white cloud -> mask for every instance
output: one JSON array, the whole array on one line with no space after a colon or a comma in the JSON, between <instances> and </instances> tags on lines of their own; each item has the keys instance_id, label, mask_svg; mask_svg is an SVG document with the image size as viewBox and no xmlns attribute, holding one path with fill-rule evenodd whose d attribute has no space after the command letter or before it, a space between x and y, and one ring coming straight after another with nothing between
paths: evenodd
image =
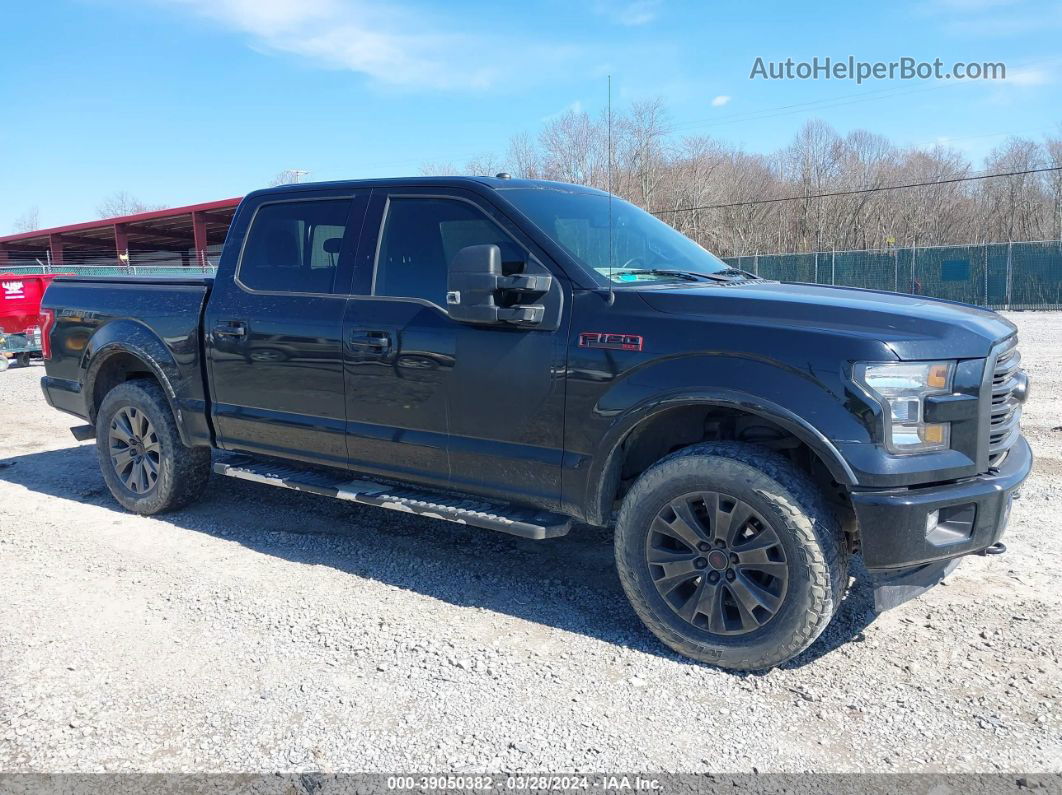
<instances>
[{"instance_id":1,"label":"white cloud","mask_svg":"<svg viewBox=\"0 0 1062 795\"><path fill-rule=\"evenodd\" d=\"M619 2L606 0L600 0L595 6L597 13L608 17L618 24L630 27L640 26L650 23L656 19L662 0L623 0Z\"/></svg>"},{"instance_id":2,"label":"white cloud","mask_svg":"<svg viewBox=\"0 0 1062 795\"><path fill-rule=\"evenodd\" d=\"M546 115L540 118L540 122L545 123L558 118L568 113L581 114L584 110L584 106L580 100L574 100L574 101L555 112Z\"/></svg>"},{"instance_id":3,"label":"white cloud","mask_svg":"<svg viewBox=\"0 0 1062 795\"><path fill-rule=\"evenodd\" d=\"M933 4L936 8L962 12L974 12L1004 6L1013 5L1022 1L1020 0L937 0Z\"/></svg>"},{"instance_id":4,"label":"white cloud","mask_svg":"<svg viewBox=\"0 0 1062 795\"><path fill-rule=\"evenodd\" d=\"M916 15L935 19L947 34L966 37L991 38L1013 36L1062 28L1062 7L1054 0L930 0L915 8Z\"/></svg>"},{"instance_id":5,"label":"white cloud","mask_svg":"<svg viewBox=\"0 0 1062 795\"><path fill-rule=\"evenodd\" d=\"M1019 86L1038 86L1052 83L1051 76L1046 70L1038 68L1025 68L1021 69L1008 70L1006 78L1007 83Z\"/></svg>"},{"instance_id":6,"label":"white cloud","mask_svg":"<svg viewBox=\"0 0 1062 795\"><path fill-rule=\"evenodd\" d=\"M501 83L506 77L523 72L525 66L535 62L556 64L572 56L572 48L507 39L503 36L480 36L442 28L445 22L427 23L423 13L416 15L379 0L155 0L161 4L182 9L249 36L255 48L306 57L328 67L352 70L366 75L381 84L419 89L481 90Z\"/></svg>"},{"instance_id":7,"label":"white cloud","mask_svg":"<svg viewBox=\"0 0 1062 795\"><path fill-rule=\"evenodd\" d=\"M984 146L983 144L974 140L975 139L990 137L1003 137L999 134L994 134L991 136L973 136L963 137L939 136L931 142L938 147L970 153L976 151Z\"/></svg>"},{"instance_id":8,"label":"white cloud","mask_svg":"<svg viewBox=\"0 0 1062 795\"><path fill-rule=\"evenodd\" d=\"M728 95L720 95L715 97L711 101L711 105L714 107L721 107L727 105L731 101L731 97Z\"/></svg>"},{"instance_id":9,"label":"white cloud","mask_svg":"<svg viewBox=\"0 0 1062 795\"><path fill-rule=\"evenodd\" d=\"M1062 6L1055 0L925 0L914 8L915 15L931 20L947 36L965 39L995 39L1014 38L1062 27ZM990 53L986 60L996 60Z\"/></svg>"}]
</instances>

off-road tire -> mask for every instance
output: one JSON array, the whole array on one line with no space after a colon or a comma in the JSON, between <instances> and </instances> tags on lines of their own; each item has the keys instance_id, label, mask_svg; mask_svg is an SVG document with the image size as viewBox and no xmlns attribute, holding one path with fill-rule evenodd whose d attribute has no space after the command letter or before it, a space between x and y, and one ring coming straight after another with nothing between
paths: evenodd
<instances>
[{"instance_id":1,"label":"off-road tire","mask_svg":"<svg viewBox=\"0 0 1062 795\"><path fill-rule=\"evenodd\" d=\"M128 510L143 515L151 515L179 509L198 498L205 487L211 470L211 450L206 447L187 447L181 441L170 405L158 383L147 379L135 379L118 385L104 397L96 418L96 440L99 463L104 480L115 499ZM159 454L157 479L151 487L142 493L136 493L124 484L116 470L110 454L110 428L115 416L129 406L142 413L149 421L158 440Z\"/></svg>"},{"instance_id":2,"label":"off-road tire","mask_svg":"<svg viewBox=\"0 0 1062 795\"><path fill-rule=\"evenodd\" d=\"M838 609L848 583L846 546L836 517L811 479L782 455L754 445L733 442L700 443L673 453L644 472L625 496L616 524L615 553L620 581L635 611L651 632L672 649L688 657L720 667L739 670L764 670L788 661L809 647L825 629ZM744 501L769 523L784 551L788 581L783 601L771 619L745 635L714 634L683 619L657 590L647 557L647 540L652 522L672 500L705 489Z\"/></svg>"}]
</instances>

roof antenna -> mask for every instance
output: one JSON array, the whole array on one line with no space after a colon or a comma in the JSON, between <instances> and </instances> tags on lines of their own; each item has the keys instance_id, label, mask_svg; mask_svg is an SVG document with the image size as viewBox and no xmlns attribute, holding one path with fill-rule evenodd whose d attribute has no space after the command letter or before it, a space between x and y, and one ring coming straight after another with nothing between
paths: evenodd
<instances>
[{"instance_id":1,"label":"roof antenna","mask_svg":"<svg viewBox=\"0 0 1062 795\"><path fill-rule=\"evenodd\" d=\"M615 299L613 274L614 260L612 205L612 174L613 166L612 143L612 105L611 76L610 73L607 77L608 94L607 111L607 176L608 210L609 285L608 305L613 306Z\"/></svg>"}]
</instances>

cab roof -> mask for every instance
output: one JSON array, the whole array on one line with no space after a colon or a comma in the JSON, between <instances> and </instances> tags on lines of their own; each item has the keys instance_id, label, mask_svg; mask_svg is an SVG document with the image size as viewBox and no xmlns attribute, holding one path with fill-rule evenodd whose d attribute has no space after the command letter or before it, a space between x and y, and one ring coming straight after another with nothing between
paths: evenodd
<instances>
[{"instance_id":1,"label":"cab roof","mask_svg":"<svg viewBox=\"0 0 1062 795\"><path fill-rule=\"evenodd\" d=\"M606 196L606 192L587 186L556 181L531 179L501 178L494 176L426 176L347 180L302 183L281 185L256 191L256 194L279 192L307 191L338 188L405 187L485 187L499 191L518 189L533 189L592 194Z\"/></svg>"}]
</instances>

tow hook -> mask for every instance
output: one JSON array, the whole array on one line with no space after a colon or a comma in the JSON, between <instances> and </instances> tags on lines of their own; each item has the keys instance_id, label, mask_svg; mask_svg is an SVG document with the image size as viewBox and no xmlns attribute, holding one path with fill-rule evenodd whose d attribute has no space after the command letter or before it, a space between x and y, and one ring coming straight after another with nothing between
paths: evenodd
<instances>
[{"instance_id":1,"label":"tow hook","mask_svg":"<svg viewBox=\"0 0 1062 795\"><path fill-rule=\"evenodd\" d=\"M1001 555L1007 551L1006 545L1002 542L996 542L977 553L983 556L994 555Z\"/></svg>"}]
</instances>

